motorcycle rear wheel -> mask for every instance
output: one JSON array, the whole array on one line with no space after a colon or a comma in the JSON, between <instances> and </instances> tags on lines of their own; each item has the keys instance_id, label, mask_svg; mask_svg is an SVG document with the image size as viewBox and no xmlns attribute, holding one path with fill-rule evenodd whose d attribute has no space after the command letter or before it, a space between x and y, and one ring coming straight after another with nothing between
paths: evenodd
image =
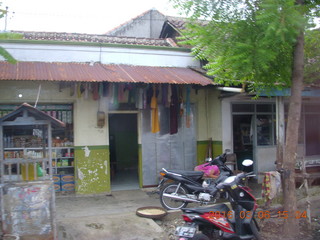
<instances>
[{"instance_id":1,"label":"motorcycle rear wheel","mask_svg":"<svg viewBox=\"0 0 320 240\"><path fill-rule=\"evenodd\" d=\"M179 184L175 182L176 183L171 183L164 185L160 192L160 202L163 207L169 210L178 210L187 206L188 202L186 202L182 200L177 200L167 197L163 195L164 193L169 194L174 193L176 190ZM177 194L182 195L186 195L188 194L188 190L184 187L180 185L179 189L177 190Z\"/></svg>"}]
</instances>

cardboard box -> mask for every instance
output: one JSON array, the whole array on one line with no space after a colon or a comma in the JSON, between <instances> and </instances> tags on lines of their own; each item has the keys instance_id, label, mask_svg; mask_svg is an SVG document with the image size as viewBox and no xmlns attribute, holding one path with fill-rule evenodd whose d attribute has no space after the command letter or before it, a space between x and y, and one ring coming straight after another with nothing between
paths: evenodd
<instances>
[{"instance_id":1,"label":"cardboard box","mask_svg":"<svg viewBox=\"0 0 320 240\"><path fill-rule=\"evenodd\" d=\"M62 174L61 177L61 183L67 183L74 182L74 174Z\"/></svg>"},{"instance_id":2,"label":"cardboard box","mask_svg":"<svg viewBox=\"0 0 320 240\"><path fill-rule=\"evenodd\" d=\"M61 187L60 182L58 183L54 183L54 188L56 192L57 192L61 191Z\"/></svg>"},{"instance_id":3,"label":"cardboard box","mask_svg":"<svg viewBox=\"0 0 320 240\"><path fill-rule=\"evenodd\" d=\"M61 179L61 175L57 174L53 174L53 179L54 183L60 183Z\"/></svg>"},{"instance_id":4,"label":"cardboard box","mask_svg":"<svg viewBox=\"0 0 320 240\"><path fill-rule=\"evenodd\" d=\"M75 189L75 183L73 182L63 182L65 183L61 183L61 191L74 191Z\"/></svg>"}]
</instances>

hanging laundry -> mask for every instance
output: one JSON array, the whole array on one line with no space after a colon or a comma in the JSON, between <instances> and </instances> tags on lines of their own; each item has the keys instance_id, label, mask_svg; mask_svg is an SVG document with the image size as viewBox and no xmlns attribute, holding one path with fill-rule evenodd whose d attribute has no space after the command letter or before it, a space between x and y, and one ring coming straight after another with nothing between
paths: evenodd
<instances>
[{"instance_id":1,"label":"hanging laundry","mask_svg":"<svg viewBox=\"0 0 320 240\"><path fill-rule=\"evenodd\" d=\"M191 127L191 112L190 95L191 89L190 85L187 85L186 90L186 127L189 128Z\"/></svg>"},{"instance_id":2,"label":"hanging laundry","mask_svg":"<svg viewBox=\"0 0 320 240\"><path fill-rule=\"evenodd\" d=\"M114 89L113 91L114 85L114 83L110 83L109 85L108 92L108 97L111 104L113 104L113 93Z\"/></svg>"},{"instance_id":3,"label":"hanging laundry","mask_svg":"<svg viewBox=\"0 0 320 240\"><path fill-rule=\"evenodd\" d=\"M98 100L99 98L99 87L98 83L94 83L93 82L92 87L93 100Z\"/></svg>"},{"instance_id":4,"label":"hanging laundry","mask_svg":"<svg viewBox=\"0 0 320 240\"><path fill-rule=\"evenodd\" d=\"M84 99L88 99L89 97L90 87L90 83L85 83L84 86Z\"/></svg>"},{"instance_id":5,"label":"hanging laundry","mask_svg":"<svg viewBox=\"0 0 320 240\"><path fill-rule=\"evenodd\" d=\"M179 106L178 93L177 86L175 85L171 85L171 91L172 91L170 107L170 134L174 134L178 132L178 122Z\"/></svg>"},{"instance_id":6,"label":"hanging laundry","mask_svg":"<svg viewBox=\"0 0 320 240\"><path fill-rule=\"evenodd\" d=\"M180 117L182 117L184 113L183 94L183 86L179 86L178 90L179 98L179 111Z\"/></svg>"},{"instance_id":7,"label":"hanging laundry","mask_svg":"<svg viewBox=\"0 0 320 240\"><path fill-rule=\"evenodd\" d=\"M118 102L123 102L124 96L124 84L122 83L117 84L118 86Z\"/></svg>"},{"instance_id":8,"label":"hanging laundry","mask_svg":"<svg viewBox=\"0 0 320 240\"><path fill-rule=\"evenodd\" d=\"M152 96L150 105L151 109L151 129L152 133L156 133L160 131L160 127L158 111L157 94L156 86L154 84L153 89L153 96Z\"/></svg>"},{"instance_id":9,"label":"hanging laundry","mask_svg":"<svg viewBox=\"0 0 320 240\"><path fill-rule=\"evenodd\" d=\"M151 104L151 100L153 95L153 89L152 85L148 85L147 89L146 90L146 101L147 105Z\"/></svg>"},{"instance_id":10,"label":"hanging laundry","mask_svg":"<svg viewBox=\"0 0 320 240\"><path fill-rule=\"evenodd\" d=\"M167 101L165 107L168 107L169 108L171 103L172 91L172 87L170 83L168 86L168 88Z\"/></svg>"},{"instance_id":11,"label":"hanging laundry","mask_svg":"<svg viewBox=\"0 0 320 240\"><path fill-rule=\"evenodd\" d=\"M115 83L113 85L113 105L116 105L117 106L119 102L118 99L118 93L119 85Z\"/></svg>"},{"instance_id":12,"label":"hanging laundry","mask_svg":"<svg viewBox=\"0 0 320 240\"><path fill-rule=\"evenodd\" d=\"M135 102L137 91L136 87L132 87L129 91L128 98L128 103L130 104L134 104Z\"/></svg>"},{"instance_id":13,"label":"hanging laundry","mask_svg":"<svg viewBox=\"0 0 320 240\"><path fill-rule=\"evenodd\" d=\"M271 202L277 195L281 190L281 177L279 172L275 171L271 171L269 172L265 172L264 181L263 179L262 186L262 198L265 198L266 204L267 206L271 204Z\"/></svg>"},{"instance_id":14,"label":"hanging laundry","mask_svg":"<svg viewBox=\"0 0 320 240\"><path fill-rule=\"evenodd\" d=\"M77 88L76 87L76 83L72 83L70 86L70 96L73 97L75 96L75 93Z\"/></svg>"},{"instance_id":15,"label":"hanging laundry","mask_svg":"<svg viewBox=\"0 0 320 240\"><path fill-rule=\"evenodd\" d=\"M139 109L143 109L143 101L144 89L142 88L138 88L137 91L136 96L135 94L136 108Z\"/></svg>"},{"instance_id":16,"label":"hanging laundry","mask_svg":"<svg viewBox=\"0 0 320 240\"><path fill-rule=\"evenodd\" d=\"M161 90L162 100L161 98L162 102L162 105L166 107L169 107L168 102L168 84L162 84L161 86Z\"/></svg>"},{"instance_id":17,"label":"hanging laundry","mask_svg":"<svg viewBox=\"0 0 320 240\"><path fill-rule=\"evenodd\" d=\"M80 98L85 90L85 88L84 83L79 83L77 86L77 94L78 98Z\"/></svg>"},{"instance_id":18,"label":"hanging laundry","mask_svg":"<svg viewBox=\"0 0 320 240\"><path fill-rule=\"evenodd\" d=\"M99 98L102 98L103 96L103 83L99 83Z\"/></svg>"},{"instance_id":19,"label":"hanging laundry","mask_svg":"<svg viewBox=\"0 0 320 240\"><path fill-rule=\"evenodd\" d=\"M102 89L103 93L103 95L102 93L103 97L107 97L108 96L109 84L108 82L103 82L102 85L103 91Z\"/></svg>"}]
</instances>

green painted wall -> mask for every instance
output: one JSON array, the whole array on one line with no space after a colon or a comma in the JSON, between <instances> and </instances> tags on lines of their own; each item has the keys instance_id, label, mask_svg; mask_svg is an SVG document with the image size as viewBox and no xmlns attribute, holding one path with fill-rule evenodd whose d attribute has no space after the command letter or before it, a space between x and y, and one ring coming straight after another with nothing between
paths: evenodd
<instances>
[{"instance_id":1,"label":"green painted wall","mask_svg":"<svg viewBox=\"0 0 320 240\"><path fill-rule=\"evenodd\" d=\"M102 146L79 146L75 147L76 186L76 192L79 194L93 194L106 193L111 191L110 178L109 153L109 147L106 145Z\"/></svg>"},{"instance_id":2,"label":"green painted wall","mask_svg":"<svg viewBox=\"0 0 320 240\"><path fill-rule=\"evenodd\" d=\"M197 144L197 161L198 165L204 163L206 157L207 147L208 143L209 145L209 141L198 141ZM223 150L222 149L222 141L212 141L213 157L215 157L221 154L222 154Z\"/></svg>"}]
</instances>

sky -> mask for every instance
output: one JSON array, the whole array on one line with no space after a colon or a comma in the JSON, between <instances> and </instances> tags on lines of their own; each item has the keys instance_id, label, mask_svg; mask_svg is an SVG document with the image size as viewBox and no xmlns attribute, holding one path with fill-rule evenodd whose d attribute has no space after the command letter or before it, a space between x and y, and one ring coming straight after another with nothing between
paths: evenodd
<instances>
[{"instance_id":1,"label":"sky","mask_svg":"<svg viewBox=\"0 0 320 240\"><path fill-rule=\"evenodd\" d=\"M2 9L8 8L7 22L4 18L0 19L0 31L10 31L14 30L21 31L35 31L58 32L81 33L98 34L102 34L139 15L144 12L154 8L166 15L175 16L179 16L178 10L174 9L169 0L0 0Z\"/></svg>"}]
</instances>

